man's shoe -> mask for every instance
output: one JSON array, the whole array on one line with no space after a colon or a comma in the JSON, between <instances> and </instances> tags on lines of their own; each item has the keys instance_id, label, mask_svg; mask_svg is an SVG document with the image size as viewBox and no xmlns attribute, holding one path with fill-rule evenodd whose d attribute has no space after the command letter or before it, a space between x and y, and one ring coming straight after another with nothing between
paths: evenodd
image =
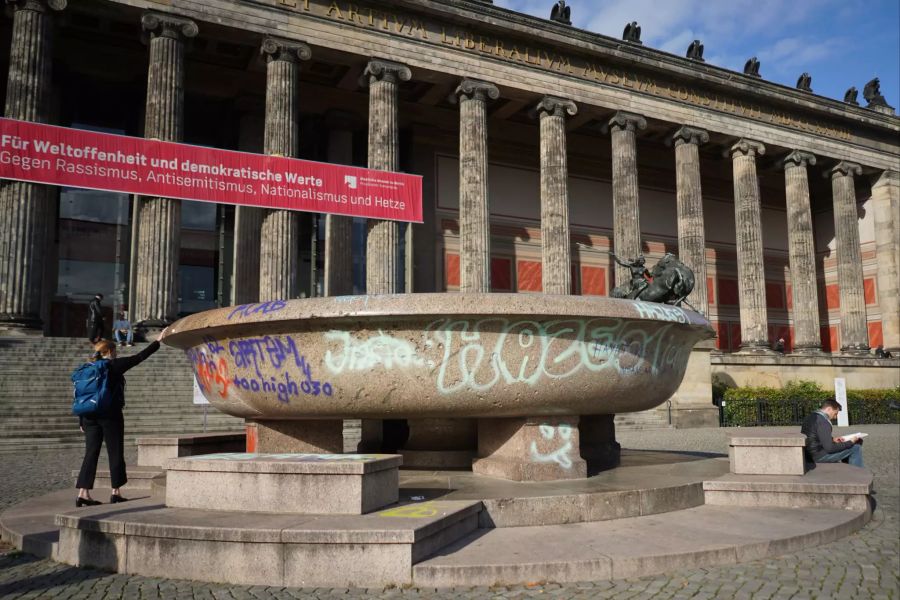
<instances>
[{"instance_id":1,"label":"man's shoe","mask_svg":"<svg viewBox=\"0 0 900 600\"><path fill-rule=\"evenodd\" d=\"M94 506L102 504L102 502L96 500L78 497L77 496L76 503L76 507L79 508L85 506Z\"/></svg>"},{"instance_id":2,"label":"man's shoe","mask_svg":"<svg viewBox=\"0 0 900 600\"><path fill-rule=\"evenodd\" d=\"M128 501L128 499L123 497L120 495L111 495L110 500L110 504L120 503Z\"/></svg>"}]
</instances>

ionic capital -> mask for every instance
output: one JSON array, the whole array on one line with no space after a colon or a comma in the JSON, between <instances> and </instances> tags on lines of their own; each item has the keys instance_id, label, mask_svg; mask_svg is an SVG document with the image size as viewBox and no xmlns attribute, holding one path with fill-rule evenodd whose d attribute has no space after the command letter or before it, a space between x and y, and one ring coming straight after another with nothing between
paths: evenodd
<instances>
[{"instance_id":1,"label":"ionic capital","mask_svg":"<svg viewBox=\"0 0 900 600\"><path fill-rule=\"evenodd\" d=\"M361 82L365 85L380 81L385 81L395 83L402 81L409 81L411 78L411 70L405 65L398 63L378 59L374 59L369 61L364 71Z\"/></svg>"},{"instance_id":2,"label":"ionic capital","mask_svg":"<svg viewBox=\"0 0 900 600\"><path fill-rule=\"evenodd\" d=\"M563 117L567 114L570 116L576 115L578 110L577 106L573 101L566 99L550 96L544 96L532 111L532 114L536 114L542 118L546 115L548 116Z\"/></svg>"},{"instance_id":3,"label":"ionic capital","mask_svg":"<svg viewBox=\"0 0 900 600\"><path fill-rule=\"evenodd\" d=\"M448 100L452 103L459 102L462 98L484 101L489 100L495 100L499 98L499 90L494 84L478 80L470 79L464 79L461 82L450 96Z\"/></svg>"},{"instance_id":4,"label":"ionic capital","mask_svg":"<svg viewBox=\"0 0 900 600\"><path fill-rule=\"evenodd\" d=\"M613 115L603 127L604 133L608 131L617 131L622 130L631 131L642 130L647 127L646 119L642 116L637 114L623 111L618 111Z\"/></svg>"},{"instance_id":5,"label":"ionic capital","mask_svg":"<svg viewBox=\"0 0 900 600\"><path fill-rule=\"evenodd\" d=\"M26 10L43 13L50 11L61 11L65 9L67 5L67 0L5 0L6 4L14 5L16 10Z\"/></svg>"},{"instance_id":6,"label":"ionic capital","mask_svg":"<svg viewBox=\"0 0 900 600\"><path fill-rule=\"evenodd\" d=\"M690 144L699 145L707 143L709 140L709 135L707 131L702 129L686 126L682 126L672 135L670 143L674 143L676 147L682 144Z\"/></svg>"},{"instance_id":7,"label":"ionic capital","mask_svg":"<svg viewBox=\"0 0 900 600\"><path fill-rule=\"evenodd\" d=\"M738 156L747 156L754 157L758 155L761 156L765 154L765 146L760 142L742 138L723 153L725 157L734 158Z\"/></svg>"},{"instance_id":8,"label":"ionic capital","mask_svg":"<svg viewBox=\"0 0 900 600\"><path fill-rule=\"evenodd\" d=\"M824 175L826 178L847 177L847 176L852 177L856 175L860 175L862 172L862 166L856 163L847 161L842 161L827 171Z\"/></svg>"},{"instance_id":9,"label":"ionic capital","mask_svg":"<svg viewBox=\"0 0 900 600\"><path fill-rule=\"evenodd\" d=\"M794 150L783 159L782 164L785 168L792 166L805 167L809 165L816 165L816 156L810 153L798 150Z\"/></svg>"},{"instance_id":10,"label":"ionic capital","mask_svg":"<svg viewBox=\"0 0 900 600\"><path fill-rule=\"evenodd\" d=\"M142 15L141 22L143 31L150 36L151 39L162 37L179 40L193 38L199 33L198 26L193 20L168 14L152 12L147 12Z\"/></svg>"},{"instance_id":11,"label":"ionic capital","mask_svg":"<svg viewBox=\"0 0 900 600\"><path fill-rule=\"evenodd\" d=\"M265 56L266 62L279 61L296 62L309 60L312 54L309 46L302 42L272 37L266 37L262 42L260 50L261 54Z\"/></svg>"}]
</instances>

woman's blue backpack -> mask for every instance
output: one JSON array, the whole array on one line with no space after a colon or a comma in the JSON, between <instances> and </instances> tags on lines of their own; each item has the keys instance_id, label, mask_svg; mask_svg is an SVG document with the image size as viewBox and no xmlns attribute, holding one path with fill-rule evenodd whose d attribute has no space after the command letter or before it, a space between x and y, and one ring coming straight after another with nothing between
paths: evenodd
<instances>
[{"instance_id":1,"label":"woman's blue backpack","mask_svg":"<svg viewBox=\"0 0 900 600\"><path fill-rule=\"evenodd\" d=\"M75 369L71 376L74 388L73 393L72 414L78 416L101 414L107 411L112 403L113 390L109 383L109 361L100 359L94 362L87 363Z\"/></svg>"}]
</instances>

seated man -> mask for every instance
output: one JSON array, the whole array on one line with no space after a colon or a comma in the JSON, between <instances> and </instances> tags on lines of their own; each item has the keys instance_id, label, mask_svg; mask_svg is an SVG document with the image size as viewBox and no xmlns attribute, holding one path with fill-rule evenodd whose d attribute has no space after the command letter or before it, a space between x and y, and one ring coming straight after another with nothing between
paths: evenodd
<instances>
[{"instance_id":1,"label":"seated man","mask_svg":"<svg viewBox=\"0 0 900 600\"><path fill-rule=\"evenodd\" d=\"M113 328L115 340L119 346L123 346L127 343L128 346L133 346L133 337L134 333L130 321L127 320L124 314L120 312L117 316L117 320L113 323Z\"/></svg>"},{"instance_id":2,"label":"seated man","mask_svg":"<svg viewBox=\"0 0 900 600\"><path fill-rule=\"evenodd\" d=\"M840 438L833 438L831 421L836 418L841 409L841 405L836 400L828 399L821 404L820 409L809 415L802 424L801 431L806 437L806 449L813 461L817 463L832 463L847 460L851 465L863 467L862 448L862 438L854 442L844 441Z\"/></svg>"}]
</instances>

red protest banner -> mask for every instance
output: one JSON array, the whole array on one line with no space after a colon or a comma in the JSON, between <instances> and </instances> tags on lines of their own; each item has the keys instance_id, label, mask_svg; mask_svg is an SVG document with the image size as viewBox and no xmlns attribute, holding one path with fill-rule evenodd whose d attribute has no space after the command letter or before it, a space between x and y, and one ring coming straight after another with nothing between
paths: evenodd
<instances>
[{"instance_id":1,"label":"red protest banner","mask_svg":"<svg viewBox=\"0 0 900 600\"><path fill-rule=\"evenodd\" d=\"M387 220L422 222L422 188L420 176L273 156L231 151L60 127L0 118L0 178L143 195L280 209L337 214Z\"/></svg>"}]
</instances>

